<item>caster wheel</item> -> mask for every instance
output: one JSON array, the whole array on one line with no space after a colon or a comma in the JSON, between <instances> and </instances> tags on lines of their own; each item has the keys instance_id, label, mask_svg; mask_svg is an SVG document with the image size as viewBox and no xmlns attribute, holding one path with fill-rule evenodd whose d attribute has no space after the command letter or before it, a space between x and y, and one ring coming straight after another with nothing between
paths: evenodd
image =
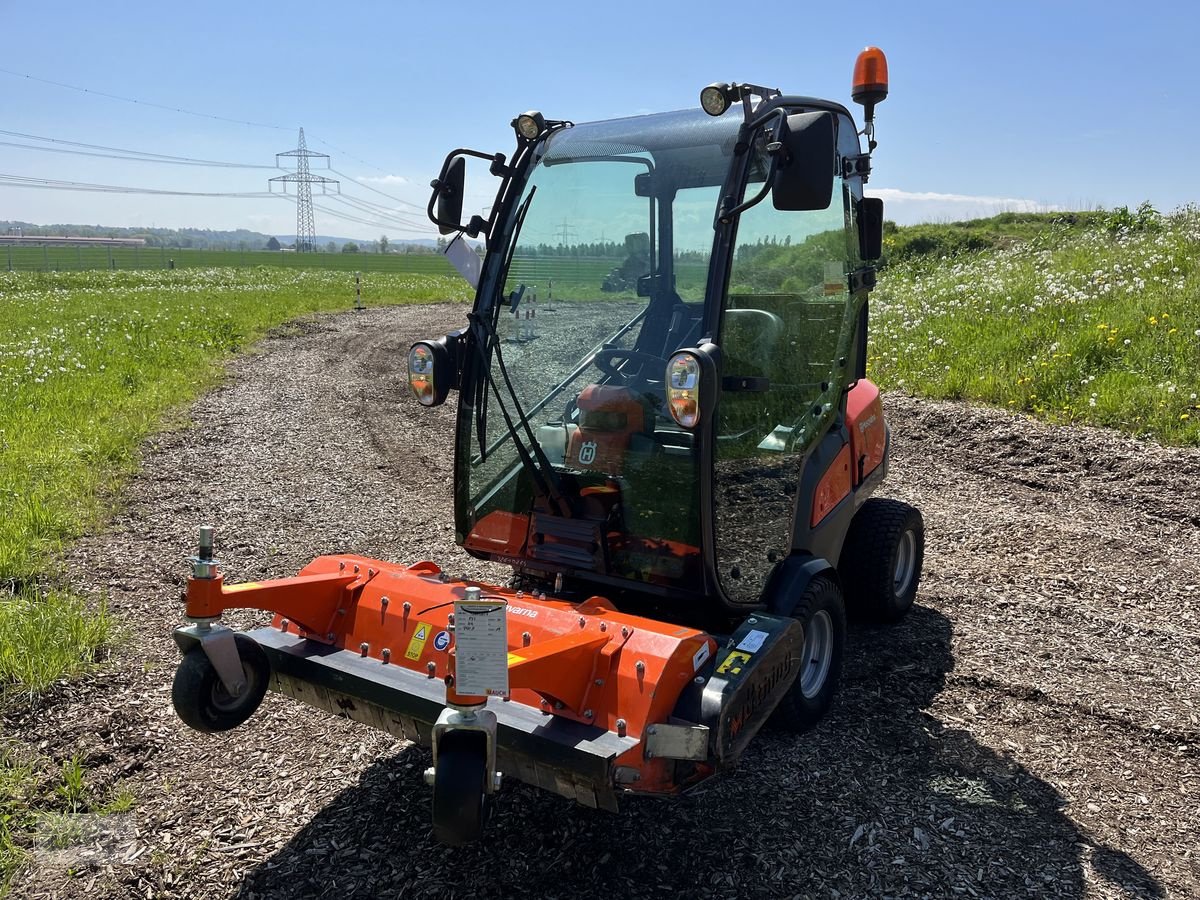
<instances>
[{"instance_id":1,"label":"caster wheel","mask_svg":"<svg viewBox=\"0 0 1200 900\"><path fill-rule=\"evenodd\" d=\"M186 653L177 670L172 687L172 699L174 707L181 720L194 729L204 732L219 732L229 730L245 722L258 708L265 694L270 676L270 667L262 648L252 639L240 633L234 636L246 683L241 693L235 697L228 692L202 647L197 645Z\"/></svg>"},{"instance_id":2,"label":"caster wheel","mask_svg":"<svg viewBox=\"0 0 1200 900\"><path fill-rule=\"evenodd\" d=\"M487 765L486 736L483 732L467 730L451 730L442 734L439 740L434 778L432 819L434 838L447 846L460 846L478 840L481 836L489 808L489 798L486 791Z\"/></svg>"}]
</instances>

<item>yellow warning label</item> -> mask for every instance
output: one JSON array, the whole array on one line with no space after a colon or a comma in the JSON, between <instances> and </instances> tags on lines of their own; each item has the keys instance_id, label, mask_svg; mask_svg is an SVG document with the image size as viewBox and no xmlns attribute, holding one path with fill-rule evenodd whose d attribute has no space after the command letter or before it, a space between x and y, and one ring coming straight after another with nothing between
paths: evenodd
<instances>
[{"instance_id":1,"label":"yellow warning label","mask_svg":"<svg viewBox=\"0 0 1200 900\"><path fill-rule=\"evenodd\" d=\"M717 674L729 674L736 675L741 674L742 667L751 660L751 654L734 650L729 653L729 654L717 669Z\"/></svg>"},{"instance_id":2,"label":"yellow warning label","mask_svg":"<svg viewBox=\"0 0 1200 900\"><path fill-rule=\"evenodd\" d=\"M508 653L507 658L507 664L511 666L524 660L525 658L516 654L512 653Z\"/></svg>"},{"instance_id":3,"label":"yellow warning label","mask_svg":"<svg viewBox=\"0 0 1200 900\"><path fill-rule=\"evenodd\" d=\"M418 622L416 629L410 641L405 655L407 659L417 660L421 657L424 647L433 628L428 623Z\"/></svg>"}]
</instances>

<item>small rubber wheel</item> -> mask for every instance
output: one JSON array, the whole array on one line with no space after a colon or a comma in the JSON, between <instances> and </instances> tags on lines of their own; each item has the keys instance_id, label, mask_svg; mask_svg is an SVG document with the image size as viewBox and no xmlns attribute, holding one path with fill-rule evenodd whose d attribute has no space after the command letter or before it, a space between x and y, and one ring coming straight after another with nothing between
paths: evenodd
<instances>
[{"instance_id":1,"label":"small rubber wheel","mask_svg":"<svg viewBox=\"0 0 1200 900\"><path fill-rule=\"evenodd\" d=\"M800 733L810 730L823 718L832 702L840 675L846 636L846 618L841 589L833 578L819 575L810 582L792 614L804 624L804 641L801 654L800 669L792 685L774 711L771 721L774 726L793 733Z\"/></svg>"},{"instance_id":2,"label":"small rubber wheel","mask_svg":"<svg viewBox=\"0 0 1200 900\"><path fill-rule=\"evenodd\" d=\"M486 736L483 732L470 730L451 730L443 733L439 739L433 790L432 820L434 838L447 846L459 846L476 841L481 837L488 810L486 787L487 769Z\"/></svg>"},{"instance_id":3,"label":"small rubber wheel","mask_svg":"<svg viewBox=\"0 0 1200 900\"><path fill-rule=\"evenodd\" d=\"M234 637L247 685L239 696L232 696L225 687L201 646L197 645L185 654L176 672L172 688L172 699L175 710L183 722L196 730L209 733L229 730L245 722L259 707L267 689L270 676L270 667L264 651L251 637L238 633Z\"/></svg>"},{"instance_id":4,"label":"small rubber wheel","mask_svg":"<svg viewBox=\"0 0 1200 900\"><path fill-rule=\"evenodd\" d=\"M924 557L924 525L920 510L895 499L871 498L855 513L848 531L839 565L849 610L854 617L876 622L893 623L902 618L913 604L918 588Z\"/></svg>"}]
</instances>

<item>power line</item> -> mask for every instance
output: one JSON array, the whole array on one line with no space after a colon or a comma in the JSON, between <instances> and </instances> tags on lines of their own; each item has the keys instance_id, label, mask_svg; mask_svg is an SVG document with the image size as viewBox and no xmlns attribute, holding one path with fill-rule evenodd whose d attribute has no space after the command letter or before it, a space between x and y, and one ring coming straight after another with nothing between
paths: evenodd
<instances>
[{"instance_id":1,"label":"power line","mask_svg":"<svg viewBox=\"0 0 1200 900\"><path fill-rule=\"evenodd\" d=\"M385 169L364 160L320 138L316 138L317 141L338 153L347 157L363 165L381 172L386 175L389 174Z\"/></svg>"},{"instance_id":2,"label":"power line","mask_svg":"<svg viewBox=\"0 0 1200 900\"><path fill-rule=\"evenodd\" d=\"M363 187L403 205L424 211L424 207L406 200L394 196L376 188L364 182L360 182L355 178L335 169L331 166L330 171Z\"/></svg>"},{"instance_id":3,"label":"power line","mask_svg":"<svg viewBox=\"0 0 1200 900\"><path fill-rule=\"evenodd\" d=\"M0 68L0 73L97 96L198 117L248 126L280 130L291 130L284 126L244 120L209 114L119 95L47 79L16 71Z\"/></svg>"},{"instance_id":4,"label":"power line","mask_svg":"<svg viewBox=\"0 0 1200 900\"><path fill-rule=\"evenodd\" d=\"M72 149L68 147L52 147L18 142L0 141L0 146L4 146L46 152L130 161L192 166L255 169L275 169L279 167L259 164L242 164L229 162L197 160L182 158L163 158L154 155L125 155L124 151L116 153L101 152L97 150ZM1 130L0 134L8 134ZM129 151L130 154L138 151Z\"/></svg>"},{"instance_id":5,"label":"power line","mask_svg":"<svg viewBox=\"0 0 1200 900\"><path fill-rule=\"evenodd\" d=\"M275 196L269 192L200 192L145 188L77 182L12 175L0 173L0 186L23 187L64 190L113 193L179 196L234 198L254 198L258 199Z\"/></svg>"},{"instance_id":6,"label":"power line","mask_svg":"<svg viewBox=\"0 0 1200 900\"><path fill-rule=\"evenodd\" d=\"M402 214L395 214L383 209L376 208L355 198L343 194L338 195L331 195L330 199L353 207L360 213L395 222L400 225L419 227L426 227L422 221L413 217Z\"/></svg>"},{"instance_id":7,"label":"power line","mask_svg":"<svg viewBox=\"0 0 1200 900\"><path fill-rule=\"evenodd\" d=\"M380 222L335 210L314 202L314 208L331 217L347 221L370 226L385 232L390 231L404 233L419 234L428 236L428 231L420 228L404 226L398 226L393 223Z\"/></svg>"}]
</instances>

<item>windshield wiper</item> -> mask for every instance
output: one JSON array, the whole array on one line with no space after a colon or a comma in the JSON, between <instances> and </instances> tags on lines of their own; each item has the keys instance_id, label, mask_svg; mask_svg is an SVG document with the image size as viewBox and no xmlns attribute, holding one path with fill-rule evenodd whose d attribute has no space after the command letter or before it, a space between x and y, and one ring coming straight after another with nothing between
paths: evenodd
<instances>
[{"instance_id":1,"label":"windshield wiper","mask_svg":"<svg viewBox=\"0 0 1200 900\"><path fill-rule=\"evenodd\" d=\"M477 432L480 448L480 458L485 460L488 453L500 443L486 448L487 402L488 388L491 383L490 376L481 382L476 399L476 420ZM498 274L500 279L506 279L523 225L529 208L538 186L533 185L518 211L507 254ZM492 308L487 311L489 318L488 325L492 335L496 334L493 321L498 315L499 303L493 303ZM487 361L485 357L481 363L487 370ZM520 289L523 293L524 285Z\"/></svg>"},{"instance_id":2,"label":"windshield wiper","mask_svg":"<svg viewBox=\"0 0 1200 900\"><path fill-rule=\"evenodd\" d=\"M608 348L622 337L648 314L648 309L643 309L611 335L587 353L579 364L528 411L530 417L535 416L574 381L580 374L593 364L594 359L601 350ZM506 432L484 447L482 433L480 437L480 461L498 448L508 436Z\"/></svg>"},{"instance_id":3,"label":"windshield wiper","mask_svg":"<svg viewBox=\"0 0 1200 900\"><path fill-rule=\"evenodd\" d=\"M487 313L471 313L468 318L485 334L486 342L474 341L485 377L507 426L505 437L511 437L518 455L533 481L535 491L554 505L559 515L571 518L576 514L571 498L563 494L559 478L533 432L504 364L499 337ZM507 389L507 394L513 405L513 415L507 408L489 365L489 353L493 354ZM517 429L522 427L529 443L527 447Z\"/></svg>"}]
</instances>

